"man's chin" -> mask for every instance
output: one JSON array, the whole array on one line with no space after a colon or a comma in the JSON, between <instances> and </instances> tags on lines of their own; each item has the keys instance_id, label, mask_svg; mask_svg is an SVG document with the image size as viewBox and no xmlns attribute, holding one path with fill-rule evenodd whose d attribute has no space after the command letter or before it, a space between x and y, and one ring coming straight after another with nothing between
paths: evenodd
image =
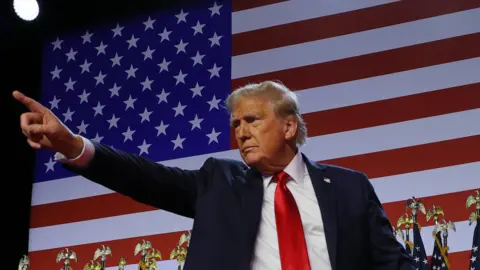
<instances>
[{"instance_id":1,"label":"man's chin","mask_svg":"<svg viewBox=\"0 0 480 270\"><path fill-rule=\"evenodd\" d=\"M260 159L256 156L250 153L243 156L244 163L245 162L248 166L252 167L255 167L260 161Z\"/></svg>"}]
</instances>

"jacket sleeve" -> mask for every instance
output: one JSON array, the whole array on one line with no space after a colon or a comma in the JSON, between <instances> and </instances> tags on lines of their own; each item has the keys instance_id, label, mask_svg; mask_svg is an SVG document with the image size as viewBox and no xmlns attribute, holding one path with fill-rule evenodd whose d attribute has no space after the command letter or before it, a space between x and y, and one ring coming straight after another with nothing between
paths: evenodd
<instances>
[{"instance_id":1,"label":"jacket sleeve","mask_svg":"<svg viewBox=\"0 0 480 270\"><path fill-rule=\"evenodd\" d=\"M95 153L93 157L86 166L81 167L63 163L63 167L94 182L104 186L114 191L129 197L139 202L186 217L193 218L195 214L195 204L197 197L209 187L210 169L213 164L213 159L209 158L199 170L187 170L175 167L170 167L159 164L145 158L119 150L94 142L95 149Z\"/></svg>"},{"instance_id":2,"label":"jacket sleeve","mask_svg":"<svg viewBox=\"0 0 480 270\"><path fill-rule=\"evenodd\" d=\"M415 270L412 259L403 246L398 242L393 233L392 226L380 202L372 185L366 175L363 174L365 186L365 195L367 202L367 209L366 209L368 217L367 219L369 231L369 236L371 247L371 256L375 270Z\"/></svg>"}]
</instances>

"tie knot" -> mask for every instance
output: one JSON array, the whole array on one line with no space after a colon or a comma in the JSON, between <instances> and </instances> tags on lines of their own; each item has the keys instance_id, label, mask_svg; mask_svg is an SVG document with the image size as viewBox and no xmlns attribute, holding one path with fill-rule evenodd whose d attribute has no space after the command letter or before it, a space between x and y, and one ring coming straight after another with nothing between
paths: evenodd
<instances>
[{"instance_id":1,"label":"tie knot","mask_svg":"<svg viewBox=\"0 0 480 270\"><path fill-rule=\"evenodd\" d=\"M286 184L287 181L291 179L289 175L284 171L280 171L273 176L273 180L274 182L278 182L280 184Z\"/></svg>"}]
</instances>

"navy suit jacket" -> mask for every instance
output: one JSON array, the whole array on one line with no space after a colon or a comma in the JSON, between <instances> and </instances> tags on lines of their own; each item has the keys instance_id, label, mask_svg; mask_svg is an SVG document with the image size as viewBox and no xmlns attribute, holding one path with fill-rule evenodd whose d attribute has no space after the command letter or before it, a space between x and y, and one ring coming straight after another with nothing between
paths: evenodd
<instances>
[{"instance_id":1,"label":"navy suit jacket","mask_svg":"<svg viewBox=\"0 0 480 270\"><path fill-rule=\"evenodd\" d=\"M194 219L188 256L184 266L185 270L202 269L215 270L245 270L250 269L261 213L263 197L262 175L254 168L250 168L240 161L210 158L197 170L187 170L160 165L144 158L94 143L96 154L87 168L81 169L63 165L70 170L91 180L140 202L180 215ZM310 160L303 154L319 204L324 224L328 250L333 270L408 270L413 269L411 258L393 235L391 225L368 179L363 173L335 166L319 164Z\"/></svg>"}]
</instances>

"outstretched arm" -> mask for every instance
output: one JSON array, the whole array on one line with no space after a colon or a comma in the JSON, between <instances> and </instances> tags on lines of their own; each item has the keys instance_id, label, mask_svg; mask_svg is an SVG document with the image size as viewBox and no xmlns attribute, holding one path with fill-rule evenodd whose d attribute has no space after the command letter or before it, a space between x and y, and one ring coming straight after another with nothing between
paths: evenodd
<instances>
[{"instance_id":1,"label":"outstretched arm","mask_svg":"<svg viewBox=\"0 0 480 270\"><path fill-rule=\"evenodd\" d=\"M64 161L63 166L67 169L90 180L131 198L137 201L177 214L188 217L193 218L196 198L204 191L208 184L208 179L207 175L211 162L207 161L199 170L186 170L174 167L168 167L154 162L145 158L135 155L84 139L86 144L81 155L72 161Z\"/></svg>"}]
</instances>

